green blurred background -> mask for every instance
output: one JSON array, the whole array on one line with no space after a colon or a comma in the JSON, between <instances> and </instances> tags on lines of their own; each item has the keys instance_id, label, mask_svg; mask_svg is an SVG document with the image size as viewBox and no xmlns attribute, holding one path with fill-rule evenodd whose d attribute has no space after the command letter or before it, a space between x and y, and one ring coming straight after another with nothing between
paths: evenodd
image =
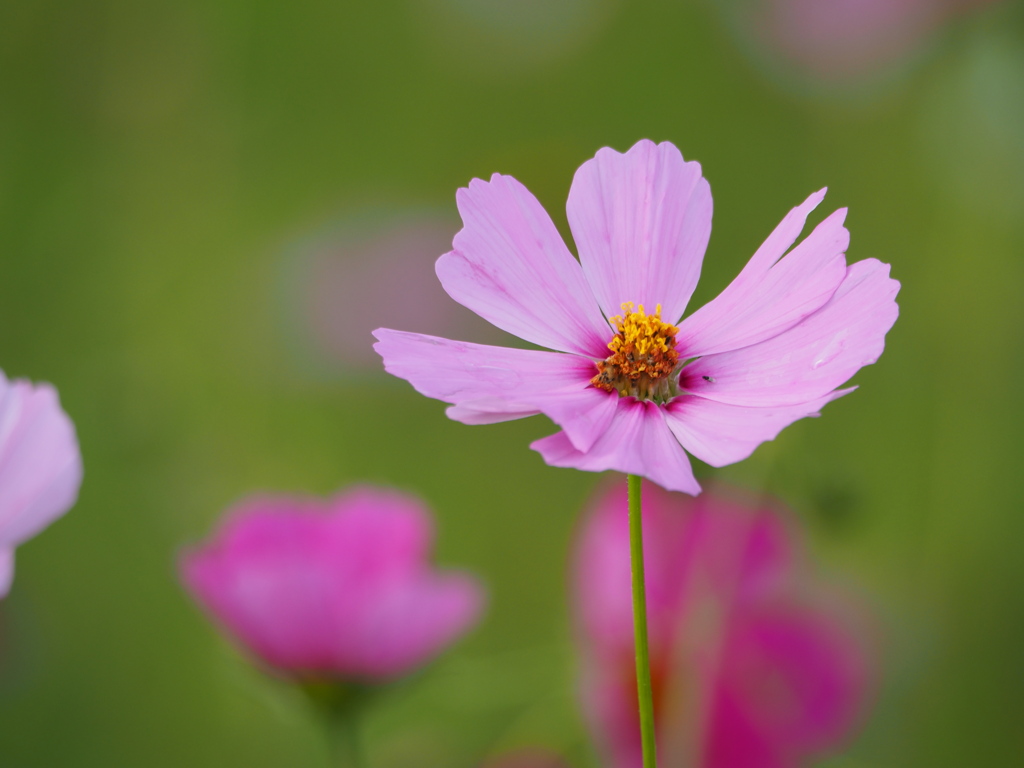
<instances>
[{"instance_id":1,"label":"green blurred background","mask_svg":"<svg viewBox=\"0 0 1024 768\"><path fill-rule=\"evenodd\" d=\"M581 766L595 765L574 694L565 560L579 511L600 477L547 467L526 444L553 430L542 418L479 429L448 422L441 407L365 363L333 353L307 312L312 261L326 254L344 269L348 245L410 218L457 230L454 193L472 177L509 172L530 187L566 233L564 202L575 168L603 145L625 150L640 138L671 141L705 168L717 211L696 307L722 289L784 213L816 188L831 187L823 209L850 206L851 258L879 257L902 283L901 314L879 363L856 376L861 390L791 428L740 466L704 473L777 494L796 510L817 563L875 605L881 640L880 679L869 718L836 767L1020 765L1024 751L1024 483L1020 471L1024 442L1024 7L1000 2L950 19L884 68L838 82L792 66L744 33L741 2L419 0L267 2L5 0L0 6L0 366L9 375L54 382L78 429L87 471L79 502L66 518L20 549L15 590L0 607L0 766L325 766L328 751L299 699L258 672L210 626L176 583L175 552L205 535L225 506L254 489L326 494L360 479L392 484L424 495L437 513L439 562L477 570L492 590L488 615L478 630L418 678L390 692L365 724L371 766L468 766L520 744L547 745ZM370 344L362 311L341 303L331 333ZM428 269L438 250L415 256Z\"/></svg>"}]
</instances>

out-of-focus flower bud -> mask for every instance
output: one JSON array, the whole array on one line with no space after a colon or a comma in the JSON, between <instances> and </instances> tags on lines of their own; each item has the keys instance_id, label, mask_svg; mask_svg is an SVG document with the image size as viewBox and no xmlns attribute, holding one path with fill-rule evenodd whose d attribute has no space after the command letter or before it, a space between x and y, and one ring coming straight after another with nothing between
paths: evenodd
<instances>
[{"instance_id":1,"label":"out-of-focus flower bud","mask_svg":"<svg viewBox=\"0 0 1024 768\"><path fill-rule=\"evenodd\" d=\"M418 499L387 490L362 486L327 500L288 496L248 498L231 510L216 534L206 543L183 554L179 566L186 587L219 625L267 665L301 682L332 681L379 683L409 672L431 659L477 621L483 604L483 590L475 579L467 574L435 570L428 562L434 529L429 513Z\"/></svg>"}]
</instances>

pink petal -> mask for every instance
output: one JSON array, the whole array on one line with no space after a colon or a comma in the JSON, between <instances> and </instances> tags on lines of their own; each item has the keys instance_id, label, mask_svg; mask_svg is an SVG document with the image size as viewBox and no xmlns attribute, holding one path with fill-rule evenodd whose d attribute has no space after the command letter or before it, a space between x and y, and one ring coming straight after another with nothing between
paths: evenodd
<instances>
[{"instance_id":1,"label":"pink petal","mask_svg":"<svg viewBox=\"0 0 1024 768\"><path fill-rule=\"evenodd\" d=\"M592 658L585 648L579 666L581 682L580 691L585 717L602 759L600 764L612 768L642 768L642 752L637 704L635 661L632 653L615 658ZM659 758L664 764L664 755L659 754Z\"/></svg>"},{"instance_id":2,"label":"pink petal","mask_svg":"<svg viewBox=\"0 0 1024 768\"><path fill-rule=\"evenodd\" d=\"M874 363L883 351L885 335L895 322L899 311L894 299L900 287L898 282L889 278L889 265L870 259L855 263L847 271L846 277L829 301L819 310L799 324L778 336L750 347L701 358L684 369L681 387L703 397L721 402L750 406L776 406L793 405L821 397L846 381L863 366Z\"/></svg>"},{"instance_id":3,"label":"pink petal","mask_svg":"<svg viewBox=\"0 0 1024 768\"><path fill-rule=\"evenodd\" d=\"M327 666L326 654L322 649L316 626L309 623L308 616L329 616L324 596L328 592L313 563L297 554L290 563L283 558L253 558L245 563L199 550L185 552L179 563L182 581L194 597L213 618L253 653L269 665L283 669L308 670Z\"/></svg>"},{"instance_id":4,"label":"pink petal","mask_svg":"<svg viewBox=\"0 0 1024 768\"><path fill-rule=\"evenodd\" d=\"M368 342L372 330L380 326L399 327L447 337L466 337L485 342L495 342L505 335L476 315L450 299L438 281L434 269L437 256L449 250L457 227L447 216L411 209L382 210L367 208L324 230L303 235L296 245L288 248L292 304L290 313L315 359L308 362L344 374L379 367L379 360Z\"/></svg>"},{"instance_id":5,"label":"pink petal","mask_svg":"<svg viewBox=\"0 0 1024 768\"><path fill-rule=\"evenodd\" d=\"M591 505L577 538L574 562L574 592L579 623L597 655L603 657L631 656L633 651L632 600L627 487L624 480L607 485ZM671 493L646 480L642 485L642 515L649 629L651 648L659 648L668 643L676 622L692 548L694 510L706 496L696 500L688 495Z\"/></svg>"},{"instance_id":6,"label":"pink petal","mask_svg":"<svg viewBox=\"0 0 1024 768\"><path fill-rule=\"evenodd\" d=\"M698 498L692 499L664 492L667 514L685 518L685 526L677 534L663 521L655 536L675 535L676 543L672 545L679 581L688 581L690 585L684 604L687 612L699 615L705 631L711 626L709 610L726 607L732 610L747 603L771 599L791 585L796 562L791 534L781 517L764 507L757 508L733 499L719 488L713 488Z\"/></svg>"},{"instance_id":7,"label":"pink petal","mask_svg":"<svg viewBox=\"0 0 1024 768\"><path fill-rule=\"evenodd\" d=\"M436 265L437 276L451 297L493 324L528 341L553 349L603 358L613 332L601 314L578 262L573 258L544 208L524 186L511 177L494 174L489 183L476 178L457 192L457 202L465 226L454 238L453 251L440 257Z\"/></svg>"},{"instance_id":8,"label":"pink petal","mask_svg":"<svg viewBox=\"0 0 1024 768\"><path fill-rule=\"evenodd\" d=\"M844 627L820 606L812 609L795 605L780 605L749 611L739 617L721 664L722 671L709 747L712 765L760 768L771 753L780 766L797 766L812 754L834 745L851 729L863 703L869 676L865 654Z\"/></svg>"},{"instance_id":9,"label":"pink petal","mask_svg":"<svg viewBox=\"0 0 1024 768\"><path fill-rule=\"evenodd\" d=\"M540 410L524 405L521 410L515 410L515 406L505 401L494 399L477 401L470 404L459 404L449 406L444 413L451 419L464 424L473 426L494 424L541 414Z\"/></svg>"},{"instance_id":10,"label":"pink petal","mask_svg":"<svg viewBox=\"0 0 1024 768\"><path fill-rule=\"evenodd\" d=\"M0 372L0 547L17 544L33 536L67 511L75 503L82 477L81 457L73 424L61 407L55 390L48 384L33 385L23 379L10 382Z\"/></svg>"},{"instance_id":11,"label":"pink petal","mask_svg":"<svg viewBox=\"0 0 1024 768\"><path fill-rule=\"evenodd\" d=\"M800 555L799 538L780 514L771 511L770 507L762 507L749 523L740 569L740 577L737 599L746 602L768 599L792 584L794 572ZM740 513L741 507L719 499L719 509L732 507L733 520Z\"/></svg>"},{"instance_id":12,"label":"pink petal","mask_svg":"<svg viewBox=\"0 0 1024 768\"><path fill-rule=\"evenodd\" d=\"M701 356L745 347L775 336L796 324L826 303L846 275L845 253L850 235L843 225L846 209L840 209L819 224L808 237L783 257L802 230L807 216L824 198L825 189L811 196L797 208L791 210L757 251L737 277L714 299L681 322L676 344L685 358Z\"/></svg>"},{"instance_id":13,"label":"pink petal","mask_svg":"<svg viewBox=\"0 0 1024 768\"><path fill-rule=\"evenodd\" d=\"M771 739L769 734L762 733L757 728L757 723L746 717L741 703L725 691L719 694L715 703L714 715L706 739L704 764L708 768L799 768L800 764L787 758L783 749Z\"/></svg>"},{"instance_id":14,"label":"pink petal","mask_svg":"<svg viewBox=\"0 0 1024 768\"><path fill-rule=\"evenodd\" d=\"M567 214L586 277L606 316L619 315L624 302L643 304L650 313L661 303L663 319L671 323L680 318L697 283L711 229L712 207L711 191L698 162L685 162L677 147L667 142L657 145L644 139L623 154L605 147L577 170L568 198Z\"/></svg>"},{"instance_id":15,"label":"pink petal","mask_svg":"<svg viewBox=\"0 0 1024 768\"><path fill-rule=\"evenodd\" d=\"M263 495L253 496L236 505L226 514L214 544L208 545L206 551L217 550L220 556L232 562L242 563L265 557L278 559L292 557L296 552L300 557L322 556L339 574L402 573L419 567L427 559L433 540L433 527L428 513L422 502L404 493L370 486L357 486L328 500L315 497ZM290 549L281 542L292 542L296 549Z\"/></svg>"},{"instance_id":16,"label":"pink petal","mask_svg":"<svg viewBox=\"0 0 1024 768\"><path fill-rule=\"evenodd\" d=\"M294 674L375 680L399 675L426 661L476 621L482 605L482 592L475 580L463 574L436 572L427 564L433 529L425 507L411 496L362 487L326 502L295 497L262 497L243 502L230 515L212 543L185 554L181 561L182 578L195 597L226 629L267 664Z\"/></svg>"},{"instance_id":17,"label":"pink petal","mask_svg":"<svg viewBox=\"0 0 1024 768\"><path fill-rule=\"evenodd\" d=\"M839 594L816 591L817 601L802 600L810 581L800 568L799 554L785 519L768 505L743 503L712 488L696 499L649 486L644 488L644 532L651 658L659 755L665 765L689 765L710 768L796 768L814 754L835 746L849 731L862 705L870 670L858 637L835 610ZM577 540L573 596L582 648L582 693L588 721L608 764L621 768L638 768L641 761L632 643L632 615L629 594L629 537L624 483L615 483L592 504Z\"/></svg>"},{"instance_id":18,"label":"pink petal","mask_svg":"<svg viewBox=\"0 0 1024 768\"><path fill-rule=\"evenodd\" d=\"M13 547L0 548L0 598L6 597L11 587L14 576L15 554Z\"/></svg>"},{"instance_id":19,"label":"pink petal","mask_svg":"<svg viewBox=\"0 0 1024 768\"><path fill-rule=\"evenodd\" d=\"M795 538L782 516L765 507L752 507L712 488L697 498L665 490L652 483L642 483L644 543L648 615L652 648L666 647L684 609L688 588L697 597L713 597L728 605L754 603L773 598L791 585L798 556ZM633 643L627 491L625 481L608 485L590 505L577 539L574 567L574 589L579 624L598 655L604 657L632 653Z\"/></svg>"},{"instance_id":20,"label":"pink petal","mask_svg":"<svg viewBox=\"0 0 1024 768\"><path fill-rule=\"evenodd\" d=\"M484 593L476 579L463 574L451 574L423 580L415 587L399 583L389 590L381 590L366 607L359 621L360 634L347 633L339 626L338 640L351 638L351 642L339 642L334 650L334 663L339 667L359 667L364 675L387 677L396 669L408 669L423 664L468 630L478 619L484 603Z\"/></svg>"},{"instance_id":21,"label":"pink petal","mask_svg":"<svg viewBox=\"0 0 1024 768\"><path fill-rule=\"evenodd\" d=\"M575 355L536 350L527 350L481 345L386 329L378 329L374 334L379 340L375 347L383 359L388 372L407 380L421 393L452 404L448 412L449 417L467 424L487 424L544 413L565 430L575 446L582 450L588 449L611 421L619 395L591 387L590 380L596 371L592 360Z\"/></svg>"},{"instance_id":22,"label":"pink petal","mask_svg":"<svg viewBox=\"0 0 1024 768\"><path fill-rule=\"evenodd\" d=\"M327 501L326 523L317 515L309 523L317 554L330 562L338 577L345 578L382 575L402 577L419 573L428 560L434 539L434 527L428 510L422 501L411 495L385 488L370 486L355 486Z\"/></svg>"},{"instance_id":23,"label":"pink petal","mask_svg":"<svg viewBox=\"0 0 1024 768\"><path fill-rule=\"evenodd\" d=\"M951 12L961 10L956 6L983 5L993 0L851 0L774 0L759 5L754 12L746 14L754 35L788 66L793 66L823 83L851 86L878 76L901 59L910 56Z\"/></svg>"},{"instance_id":24,"label":"pink petal","mask_svg":"<svg viewBox=\"0 0 1024 768\"><path fill-rule=\"evenodd\" d=\"M671 402L665 410L668 426L679 441L693 455L714 467L721 467L747 458L761 443L774 439L782 429L798 419L818 415L820 408L830 401L850 392L852 388L835 392L816 400L798 405L774 407L747 407L722 403L695 396L683 396Z\"/></svg>"},{"instance_id":25,"label":"pink petal","mask_svg":"<svg viewBox=\"0 0 1024 768\"><path fill-rule=\"evenodd\" d=\"M534 402L536 410L511 411L509 404L503 401L483 399L451 406L446 412L450 418L471 425L495 423L542 413L562 428L576 450L587 451L601 435L605 433L614 416L617 406L618 395L590 387L579 389L575 388L538 394Z\"/></svg>"},{"instance_id":26,"label":"pink petal","mask_svg":"<svg viewBox=\"0 0 1024 768\"><path fill-rule=\"evenodd\" d=\"M619 398L613 419L587 452L578 451L563 431L531 443L531 448L538 451L549 465L576 468L588 471L614 470L646 477L668 489L694 494L700 493L700 487L693 475L689 461L681 447L667 427L663 407L649 401L640 402L630 398Z\"/></svg>"}]
</instances>

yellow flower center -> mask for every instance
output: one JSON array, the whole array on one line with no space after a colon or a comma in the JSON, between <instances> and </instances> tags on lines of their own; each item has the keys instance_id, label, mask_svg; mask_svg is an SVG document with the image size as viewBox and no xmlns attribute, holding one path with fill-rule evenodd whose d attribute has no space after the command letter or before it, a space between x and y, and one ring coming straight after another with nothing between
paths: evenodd
<instances>
[{"instance_id":1,"label":"yellow flower center","mask_svg":"<svg viewBox=\"0 0 1024 768\"><path fill-rule=\"evenodd\" d=\"M610 392L617 391L621 397L629 395L642 400L666 401L679 392L672 376L680 357L675 348L675 336L679 329L661 320L661 308L660 303L653 314L647 315L642 304L635 311L633 302L627 302L622 305L623 315L612 317L610 321L618 330L608 346L612 355L596 364L598 372L591 381L593 386Z\"/></svg>"}]
</instances>

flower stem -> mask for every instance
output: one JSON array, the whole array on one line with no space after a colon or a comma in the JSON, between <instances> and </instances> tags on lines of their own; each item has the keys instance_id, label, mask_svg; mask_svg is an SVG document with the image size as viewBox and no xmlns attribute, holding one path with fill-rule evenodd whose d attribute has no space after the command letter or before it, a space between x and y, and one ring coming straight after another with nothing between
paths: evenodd
<instances>
[{"instance_id":1,"label":"flower stem","mask_svg":"<svg viewBox=\"0 0 1024 768\"><path fill-rule=\"evenodd\" d=\"M329 736L334 768L360 768L364 764L358 730L357 716L353 713L348 717L336 717L327 725L330 730Z\"/></svg>"},{"instance_id":2,"label":"flower stem","mask_svg":"<svg viewBox=\"0 0 1024 768\"><path fill-rule=\"evenodd\" d=\"M652 689L649 660L642 524L641 477L634 475L627 475L628 495L633 606L637 689L643 760L643 768L657 768Z\"/></svg>"},{"instance_id":3,"label":"flower stem","mask_svg":"<svg viewBox=\"0 0 1024 768\"><path fill-rule=\"evenodd\" d=\"M356 684L337 681L311 679L299 683L299 687L307 697L323 726L328 741L332 762L332 768L361 768L365 763L359 731L359 723L361 712L372 693L369 688Z\"/></svg>"}]
</instances>

